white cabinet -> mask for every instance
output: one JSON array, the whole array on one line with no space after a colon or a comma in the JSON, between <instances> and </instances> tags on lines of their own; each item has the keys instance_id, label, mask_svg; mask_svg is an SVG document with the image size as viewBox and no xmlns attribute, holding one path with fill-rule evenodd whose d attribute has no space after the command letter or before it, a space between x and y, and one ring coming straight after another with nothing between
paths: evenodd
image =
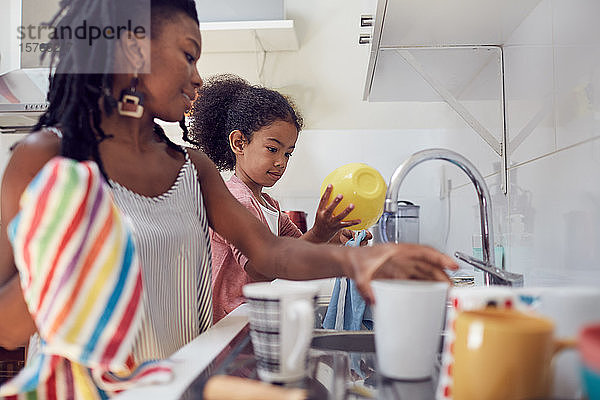
<instances>
[{"instance_id":1,"label":"white cabinet","mask_svg":"<svg viewBox=\"0 0 600 400\"><path fill-rule=\"evenodd\" d=\"M498 90L495 86L489 93L482 93L483 87L473 90L481 73L497 73L500 80L502 71L491 72L494 66L501 65L501 47L511 34L541 0L379 0L378 3L363 99L371 101L435 101L444 100L428 85L422 85L423 80L428 80L419 73L425 71L436 81L445 86L452 95L468 99L472 94L472 98L493 97ZM402 54L412 56L423 68L415 67ZM498 51L491 50L492 46L498 46ZM462 90L465 86L470 89Z\"/></svg>"},{"instance_id":2,"label":"white cabinet","mask_svg":"<svg viewBox=\"0 0 600 400\"><path fill-rule=\"evenodd\" d=\"M293 20L265 20L261 21L206 22L201 22L200 27L203 43L203 53L227 53L271 51L290 51L297 50L299 47Z\"/></svg>"},{"instance_id":3,"label":"white cabinet","mask_svg":"<svg viewBox=\"0 0 600 400\"><path fill-rule=\"evenodd\" d=\"M255 52L291 51L298 49L298 43L293 20L286 19L286 7L285 0L196 0L201 31L203 36L203 53L232 53Z\"/></svg>"},{"instance_id":4,"label":"white cabinet","mask_svg":"<svg viewBox=\"0 0 600 400\"><path fill-rule=\"evenodd\" d=\"M198 15L200 22L216 22L239 21L254 21L277 20L285 19L286 9L285 0L220 0L216 1L212 0L195 0L196 2Z\"/></svg>"},{"instance_id":5,"label":"white cabinet","mask_svg":"<svg viewBox=\"0 0 600 400\"><path fill-rule=\"evenodd\" d=\"M385 3L384 18L380 43L379 47L416 46L465 45L502 45L525 18L541 0L386 0L379 3Z\"/></svg>"}]
</instances>

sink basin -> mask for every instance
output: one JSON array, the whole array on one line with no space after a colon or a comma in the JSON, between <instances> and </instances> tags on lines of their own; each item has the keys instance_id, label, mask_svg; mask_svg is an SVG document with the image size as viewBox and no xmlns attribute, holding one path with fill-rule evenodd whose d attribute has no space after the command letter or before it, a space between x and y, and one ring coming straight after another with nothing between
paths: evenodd
<instances>
[{"instance_id":1,"label":"sink basin","mask_svg":"<svg viewBox=\"0 0 600 400\"><path fill-rule=\"evenodd\" d=\"M315 308L315 320L314 329L318 329L322 328L324 319L327 311L328 306L328 302L322 302L317 304Z\"/></svg>"},{"instance_id":2,"label":"sink basin","mask_svg":"<svg viewBox=\"0 0 600 400\"><path fill-rule=\"evenodd\" d=\"M337 331L333 330L315 329L311 345L311 348L319 350L324 350L341 351L355 353L374 353L375 351L374 335L372 331Z\"/></svg>"},{"instance_id":3,"label":"sink basin","mask_svg":"<svg viewBox=\"0 0 600 400\"><path fill-rule=\"evenodd\" d=\"M430 400L434 398L438 371L432 379L416 381L405 381L389 379L377 373L374 335L374 331L342 331L315 329L311 345L311 353L309 365L309 378L323 387L325 396L315 398L338 399L370 399L377 398L397 400L409 399L414 400Z\"/></svg>"}]
</instances>

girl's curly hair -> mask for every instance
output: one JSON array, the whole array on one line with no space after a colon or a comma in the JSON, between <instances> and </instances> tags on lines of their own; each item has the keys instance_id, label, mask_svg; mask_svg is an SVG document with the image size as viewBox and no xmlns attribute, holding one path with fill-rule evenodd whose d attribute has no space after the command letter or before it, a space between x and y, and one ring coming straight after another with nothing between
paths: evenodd
<instances>
[{"instance_id":1,"label":"girl's curly hair","mask_svg":"<svg viewBox=\"0 0 600 400\"><path fill-rule=\"evenodd\" d=\"M189 135L190 142L194 143L211 158L219 170L235 170L235 156L229 145L229 134L235 130L240 130L249 143L252 139L253 133L278 120L282 120L294 124L298 131L302 130L303 122L302 117L296 109L292 101L278 92L261 86L252 85L238 76L227 74L213 76L207 80L199 91L198 97L194 102L190 118Z\"/></svg>"}]
</instances>

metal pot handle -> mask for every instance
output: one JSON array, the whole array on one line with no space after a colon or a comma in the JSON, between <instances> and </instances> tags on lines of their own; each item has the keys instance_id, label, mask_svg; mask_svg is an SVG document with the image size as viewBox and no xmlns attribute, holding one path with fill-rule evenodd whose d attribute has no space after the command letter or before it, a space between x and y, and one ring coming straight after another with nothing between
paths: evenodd
<instances>
[{"instance_id":1,"label":"metal pot handle","mask_svg":"<svg viewBox=\"0 0 600 400\"><path fill-rule=\"evenodd\" d=\"M388 237L387 226L387 222L388 218L393 217L395 213L389 212L384 212L381 217L380 220L379 226L381 237L383 243L395 242L395 239L394 241L390 241Z\"/></svg>"}]
</instances>

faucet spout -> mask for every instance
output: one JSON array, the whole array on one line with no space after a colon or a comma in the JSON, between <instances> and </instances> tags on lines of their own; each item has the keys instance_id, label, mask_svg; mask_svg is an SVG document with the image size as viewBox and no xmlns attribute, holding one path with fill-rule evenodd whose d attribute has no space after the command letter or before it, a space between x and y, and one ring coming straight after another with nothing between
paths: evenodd
<instances>
[{"instance_id":1,"label":"faucet spout","mask_svg":"<svg viewBox=\"0 0 600 400\"><path fill-rule=\"evenodd\" d=\"M514 281L505 279L509 275L496 273L503 270L495 267L494 252L494 239L492 226L491 197L487 186L483 177L471 162L461 155L453 151L445 149L428 149L413 154L394 171L388 186L384 207L384 219L397 213L398 209L397 203L399 188L409 172L417 165L428 160L445 160L457 166L469 177L475 188L478 197L480 212L480 227L481 231L483 260L478 263L471 263L469 259L461 258L478 268L484 271L484 281L486 285L496 284L513 285ZM381 223L383 241L388 241L387 233L385 228L386 224ZM511 277L519 274L510 274ZM486 268L481 268L482 263Z\"/></svg>"}]
</instances>

